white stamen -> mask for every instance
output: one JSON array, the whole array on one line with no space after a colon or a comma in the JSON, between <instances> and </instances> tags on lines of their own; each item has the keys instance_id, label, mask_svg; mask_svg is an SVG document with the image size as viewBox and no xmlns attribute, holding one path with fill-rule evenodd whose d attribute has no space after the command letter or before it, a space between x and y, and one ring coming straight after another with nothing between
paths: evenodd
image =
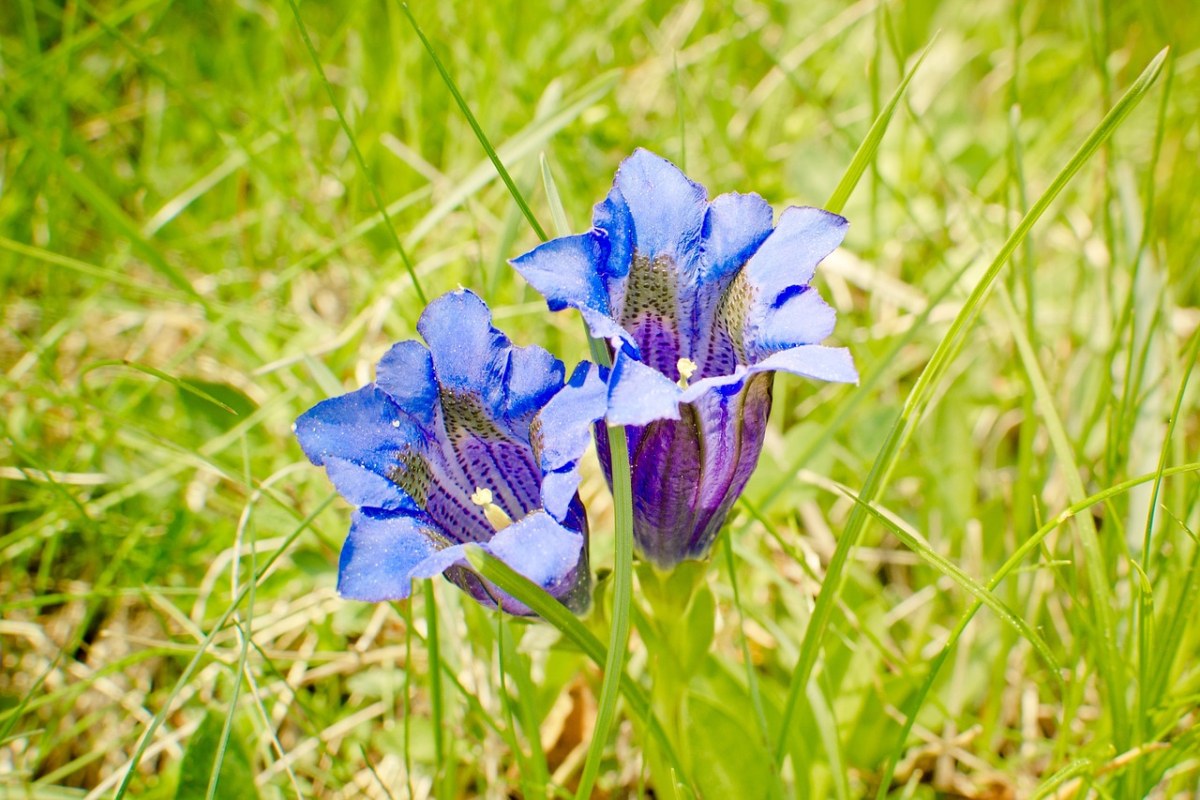
<instances>
[{"instance_id":1,"label":"white stamen","mask_svg":"<svg viewBox=\"0 0 1200 800\"><path fill-rule=\"evenodd\" d=\"M680 376L677 384L682 388L687 388L688 382L692 376L698 369L698 365L690 359L686 358L680 358L677 362L677 369Z\"/></svg>"},{"instance_id":2,"label":"white stamen","mask_svg":"<svg viewBox=\"0 0 1200 800\"><path fill-rule=\"evenodd\" d=\"M477 486L470 499L476 505L481 507L488 521L496 532L502 530L512 523L510 517L494 501L494 495L490 489Z\"/></svg>"},{"instance_id":3,"label":"white stamen","mask_svg":"<svg viewBox=\"0 0 1200 800\"><path fill-rule=\"evenodd\" d=\"M400 422L398 419L392 421L392 427L396 428L400 427Z\"/></svg>"}]
</instances>

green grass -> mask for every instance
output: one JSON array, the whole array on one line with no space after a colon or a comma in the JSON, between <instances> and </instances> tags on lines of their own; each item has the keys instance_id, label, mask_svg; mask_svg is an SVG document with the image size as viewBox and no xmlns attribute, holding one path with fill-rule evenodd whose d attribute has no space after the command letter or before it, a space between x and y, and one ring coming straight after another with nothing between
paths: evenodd
<instances>
[{"instance_id":1,"label":"green grass","mask_svg":"<svg viewBox=\"0 0 1200 800\"><path fill-rule=\"evenodd\" d=\"M394 4L11 1L0 13L0 797L572 797L595 770L595 796L681 797L1188 797L1200 791L1200 392L1194 372L1200 336L1200 23L1179 4L1037 2L429 4ZM574 315L552 315L504 261L534 246L543 231L582 230L621 158L640 144L673 159L714 192L757 191L773 203L839 206L852 223L846 245L817 271L821 292L840 311L836 340L852 348L863 379L857 388L780 379L763 460L706 573L717 607L714 646L687 683L678 718L661 718L647 660L656 630L637 580L612 638L614 580L603 581L590 617L535 624L498 618L438 581L407 603L373 606L339 601L332 587L349 511L291 439L290 421L317 400L362 384L390 342L412 336L422 300L462 285L483 294L518 343L539 342L573 365L590 347ZM592 566L614 567L613 506L594 466L582 486L593 526ZM624 674L603 670L623 625L630 631Z\"/></svg>"}]
</instances>

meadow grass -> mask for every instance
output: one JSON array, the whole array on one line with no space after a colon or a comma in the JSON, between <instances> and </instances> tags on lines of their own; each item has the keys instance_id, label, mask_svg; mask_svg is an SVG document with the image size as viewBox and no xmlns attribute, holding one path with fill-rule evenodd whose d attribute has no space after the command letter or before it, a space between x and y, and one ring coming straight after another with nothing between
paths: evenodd
<instances>
[{"instance_id":1,"label":"meadow grass","mask_svg":"<svg viewBox=\"0 0 1200 800\"><path fill-rule=\"evenodd\" d=\"M1200 24L1182 3L931 2L413 4L7 1L0 9L0 749L0 797L572 797L622 797L1184 798L1200 793L1200 379ZM581 621L546 607L553 625L497 617L443 582L426 582L409 602L371 606L340 600L332 587L350 510L294 444L289 423L317 400L363 384L391 342L411 337L424 300L461 285L482 294L518 344L542 343L572 366L590 347L574 314L552 314L505 262L550 234L584 230L619 161L639 145L672 159L713 192L757 191L776 207L823 204L852 220L846 244L820 266L816 283L840 315L835 340L852 348L863 380L857 388L780 378L763 459L706 571L716 602L715 644L688 685L682 720L653 714L646 590L615 551L613 502L595 464L583 481L599 583L592 613ZM484 559L497 581L520 581Z\"/></svg>"}]
</instances>

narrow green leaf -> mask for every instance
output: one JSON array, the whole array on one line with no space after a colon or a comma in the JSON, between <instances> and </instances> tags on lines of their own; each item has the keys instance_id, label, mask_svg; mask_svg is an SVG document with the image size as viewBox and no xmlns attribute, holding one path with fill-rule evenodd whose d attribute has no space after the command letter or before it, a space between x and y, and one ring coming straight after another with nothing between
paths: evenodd
<instances>
[{"instance_id":1,"label":"narrow green leaf","mask_svg":"<svg viewBox=\"0 0 1200 800\"><path fill-rule=\"evenodd\" d=\"M577 800L585 800L590 797L608 735L615 717L616 706L628 642L632 588L633 531L631 475L625 430L622 426L609 426L607 431L611 455L612 471L612 489L615 518L615 554L610 643L604 667L604 679L586 760L576 796Z\"/></svg>"},{"instance_id":2,"label":"narrow green leaf","mask_svg":"<svg viewBox=\"0 0 1200 800\"><path fill-rule=\"evenodd\" d=\"M834 191L824 205L827 210L840 214L867 168L874 162L875 156L897 106L915 75L937 39L937 33L921 52L912 68L905 76L886 105L875 119Z\"/></svg>"},{"instance_id":3,"label":"narrow green leaf","mask_svg":"<svg viewBox=\"0 0 1200 800\"><path fill-rule=\"evenodd\" d=\"M542 589L503 562L477 546L470 545L465 548L467 557L473 568L484 578L527 606L545 621L557 629L592 661L600 667L608 662L607 650L604 644L590 631L564 606ZM623 673L619 676L621 692L629 706L641 720L679 776L683 774L682 766L661 724L654 714L648 698L638 685Z\"/></svg>"},{"instance_id":4,"label":"narrow green leaf","mask_svg":"<svg viewBox=\"0 0 1200 800\"><path fill-rule=\"evenodd\" d=\"M534 231L543 242L549 238L532 213L527 203L491 144L429 40L419 26L406 3L402 1L401 8L432 60L436 68L479 141L494 165L498 173Z\"/></svg>"},{"instance_id":5,"label":"narrow green leaf","mask_svg":"<svg viewBox=\"0 0 1200 800\"><path fill-rule=\"evenodd\" d=\"M539 164L556 237L568 236L572 231L546 154L542 151L539 155Z\"/></svg>"},{"instance_id":6,"label":"narrow green leaf","mask_svg":"<svg viewBox=\"0 0 1200 800\"><path fill-rule=\"evenodd\" d=\"M857 504L863 504L867 512L901 541L907 547L940 573L948 577L996 614L1002 621L1011 626L1024 638L1030 642L1046 664L1052 675L1061 686L1060 665L1047 644L1028 624L1023 618L985 587L972 578L956 565L934 550L928 542L915 531L885 513L874 504L865 504L862 499L848 488L838 484L833 487L843 495Z\"/></svg>"},{"instance_id":7,"label":"narrow green leaf","mask_svg":"<svg viewBox=\"0 0 1200 800\"><path fill-rule=\"evenodd\" d=\"M219 790L219 797L231 800L255 800L259 798L250 761L245 748L237 737L230 737L227 741L228 746L222 747L223 733L226 724L225 715L208 711L191 737L182 757L179 780L174 797L178 800L193 800L209 796Z\"/></svg>"},{"instance_id":8,"label":"narrow green leaf","mask_svg":"<svg viewBox=\"0 0 1200 800\"><path fill-rule=\"evenodd\" d=\"M971 293L910 391L902 410L892 426L860 493L860 497L868 504L874 501L882 489L899 453L910 438L924 408L934 394L933 390L964 344L967 332L981 312L984 302L1003 267L1011 255L1067 184L1110 136L1151 88L1160 73L1167 53L1165 48L1151 62L1122 98L1112 108L1013 231ZM781 763L786 753L791 719L812 673L844 579L847 560L862 533L869 515L863 505L856 505L838 542L801 645L800 656L794 669L785 703L780 737L776 747L777 758Z\"/></svg>"},{"instance_id":9,"label":"narrow green leaf","mask_svg":"<svg viewBox=\"0 0 1200 800\"><path fill-rule=\"evenodd\" d=\"M122 366L149 375L165 382L175 387L181 392L192 395L216 406L234 416L238 416L238 412L232 407L198 386L188 381L177 378L154 367L122 359L104 359L90 364L80 372L80 379L96 369L112 366Z\"/></svg>"},{"instance_id":10,"label":"narrow green leaf","mask_svg":"<svg viewBox=\"0 0 1200 800\"><path fill-rule=\"evenodd\" d=\"M175 701L198 668L204 655L235 611L258 583L262 581L274 563L311 524L314 519L338 496L331 492L291 531L280 545L254 574L254 580L244 585L198 646L195 653L151 722L147 727L126 767L121 781L114 795L114 800L121 800L125 795L140 762L158 729L172 710Z\"/></svg>"},{"instance_id":11,"label":"narrow green leaf","mask_svg":"<svg viewBox=\"0 0 1200 800\"><path fill-rule=\"evenodd\" d=\"M1093 506L1120 495L1135 487L1155 480L1158 472L1142 475L1115 485L1075 503L1048 521L1015 551L984 586L991 592L1028 557L1035 552L1048 535L1073 517L1090 510ZM881 800L887 796L895 769L916 719L916 715L937 678L944 663L968 625L983 604L978 598L961 617L937 656L931 661L928 674L906 709L906 722L897 738L897 742L886 764L876 797ZM1162 474L1166 476L1200 471L1200 461L1166 469Z\"/></svg>"},{"instance_id":12,"label":"narrow green leaf","mask_svg":"<svg viewBox=\"0 0 1200 800\"><path fill-rule=\"evenodd\" d=\"M347 137L362 177L366 182L392 242L403 263L422 306L427 304L428 300L422 288L412 263L396 231L381 194L367 166L352 129L345 117L332 86L327 77L300 13L296 0L288 0L305 46L329 98L330 102Z\"/></svg>"},{"instance_id":13,"label":"narrow green leaf","mask_svg":"<svg viewBox=\"0 0 1200 800\"><path fill-rule=\"evenodd\" d=\"M3 108L9 125L50 164L81 202L90 207L132 245L134 250L154 269L191 298L207 307L207 300L200 295L184 274L168 262L153 244L143 236L138 225L134 223L120 206L116 203L84 173L71 168L62 154L48 147L43 137L31 129L0 92L0 104Z\"/></svg>"}]
</instances>

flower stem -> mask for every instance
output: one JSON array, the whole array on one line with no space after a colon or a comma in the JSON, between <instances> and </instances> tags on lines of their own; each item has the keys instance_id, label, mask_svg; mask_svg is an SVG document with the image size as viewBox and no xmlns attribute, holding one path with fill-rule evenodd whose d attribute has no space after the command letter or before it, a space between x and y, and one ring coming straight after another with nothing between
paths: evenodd
<instances>
[{"instance_id":1,"label":"flower stem","mask_svg":"<svg viewBox=\"0 0 1200 800\"><path fill-rule=\"evenodd\" d=\"M632 588L632 562L633 550L631 477L626 436L623 426L610 426L607 431L612 459L612 486L615 514L615 551L612 626L598 710L586 761L576 796L577 800L583 800L591 795L606 741L615 716L616 705L628 642Z\"/></svg>"}]
</instances>

